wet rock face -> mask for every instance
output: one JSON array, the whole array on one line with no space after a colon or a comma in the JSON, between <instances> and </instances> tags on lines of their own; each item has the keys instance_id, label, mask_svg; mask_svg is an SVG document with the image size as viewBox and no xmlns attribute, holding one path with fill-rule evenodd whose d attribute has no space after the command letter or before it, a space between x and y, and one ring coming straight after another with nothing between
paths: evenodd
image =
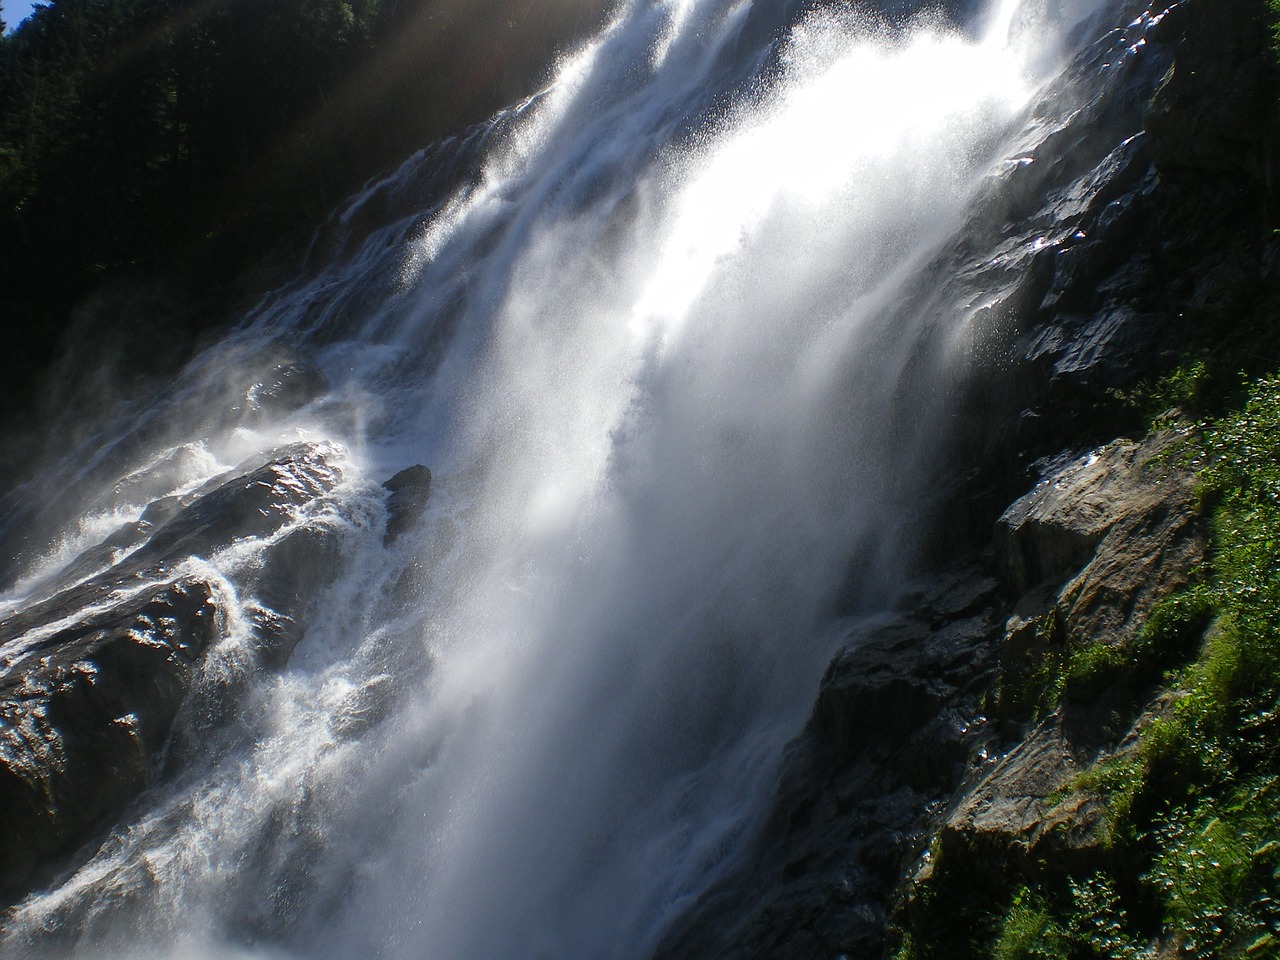
<instances>
[{"instance_id":1,"label":"wet rock face","mask_svg":"<svg viewBox=\"0 0 1280 960\"><path fill-rule=\"evenodd\" d=\"M39 600L0 623L0 898L19 895L48 867L117 817L151 781L170 741L204 656L225 633L217 586L176 572L188 557L208 557L247 537L267 542L259 593L272 608L262 610L255 668L282 666L300 635L301 600L334 565L336 532L322 525L300 524L280 538L270 539L342 480L338 449L329 444L298 444L272 452L267 459L214 480L191 495L156 501L139 518L84 554Z\"/></svg>"},{"instance_id":2,"label":"wet rock face","mask_svg":"<svg viewBox=\"0 0 1280 960\"><path fill-rule=\"evenodd\" d=\"M0 694L0 896L18 892L37 866L83 839L88 832L118 816L131 799L147 785L155 756L163 749L200 657L221 632L221 616L210 584L183 580L148 588L133 597L70 626L44 634L4 635Z\"/></svg>"},{"instance_id":3,"label":"wet rock face","mask_svg":"<svg viewBox=\"0 0 1280 960\"><path fill-rule=\"evenodd\" d=\"M12 634L101 601L113 592L166 576L165 572L190 556L208 557L243 538L266 538L282 528L301 508L329 491L341 481L340 450L332 444L300 443L276 450L261 464L243 465L228 476L217 477L187 497L155 500L136 523L126 525L77 559L44 591L45 599L29 605L0 627Z\"/></svg>"},{"instance_id":4,"label":"wet rock face","mask_svg":"<svg viewBox=\"0 0 1280 960\"><path fill-rule=\"evenodd\" d=\"M224 364L188 366L189 384L153 385L130 403L104 403L102 399L116 397L109 384L92 379L78 386L85 370L100 369L92 349L104 338L86 336L57 379L68 384L69 396L50 401L52 409L33 418L41 437L18 437L13 443L32 447L4 467L14 474L10 487L0 487L0 580L22 578L22 558L41 554L58 541L66 518L115 508L118 494L127 493L134 504L174 488L181 479L202 466L202 454L189 437L223 435L237 429L255 429L285 420L323 398L331 390L329 380L314 362L260 341L246 341L230 346ZM80 440L113 437L87 462L59 459ZM110 545L117 550L142 542L163 519L151 516L142 518L150 525L132 534L122 530L122 544ZM43 475L16 482L36 463L42 464ZM169 446L162 463L153 457ZM125 352L131 364L134 347Z\"/></svg>"},{"instance_id":5,"label":"wet rock face","mask_svg":"<svg viewBox=\"0 0 1280 960\"><path fill-rule=\"evenodd\" d=\"M809 724L788 750L775 806L755 849L746 852L747 865L716 888L670 934L657 955L664 960L720 957L804 960L817 956L874 957L881 951L889 891L923 835L924 812L941 802L963 772L970 754L987 735L976 695L993 664L1000 626L992 607L998 583L979 571L961 570L929 582L911 597L912 612L852 625L840 650L825 674Z\"/></svg>"},{"instance_id":6,"label":"wet rock face","mask_svg":"<svg viewBox=\"0 0 1280 960\"><path fill-rule=\"evenodd\" d=\"M1164 28L1169 39L1176 43L1176 58L1150 105L1146 124L1156 165L1165 171L1243 176L1262 182L1268 180L1267 137L1274 108L1275 68L1268 55L1270 37L1264 5L1250 0L1179 3Z\"/></svg>"},{"instance_id":7,"label":"wet rock face","mask_svg":"<svg viewBox=\"0 0 1280 960\"><path fill-rule=\"evenodd\" d=\"M342 475L335 463L337 451L329 444L297 444L279 450L264 464L229 480L212 482L194 495L189 505L159 527L139 551L134 563L157 563L177 556L192 555L206 556L229 545L234 539L267 536L282 527L296 510L336 486Z\"/></svg>"},{"instance_id":8,"label":"wet rock face","mask_svg":"<svg viewBox=\"0 0 1280 960\"><path fill-rule=\"evenodd\" d=\"M384 544L389 545L396 540L418 520L429 497L432 479L431 471L424 465L415 465L400 471L383 485L389 492L387 503L388 516Z\"/></svg>"},{"instance_id":9,"label":"wet rock face","mask_svg":"<svg viewBox=\"0 0 1280 960\"><path fill-rule=\"evenodd\" d=\"M944 256L953 269L920 297L954 332L948 354L934 358L922 347L922 389L948 389L952 411L933 479L919 494L938 509L925 514L920 533L932 562L944 567L959 549L984 549L999 513L1034 480L1037 461L1107 440L1132 427L1097 412L1108 391L1127 389L1173 363L1183 334L1175 304L1185 291L1174 282L1195 274L1201 252L1194 239L1187 252L1174 245L1159 213L1167 204L1182 205L1166 191L1152 162L1143 125L1148 101L1172 61L1173 45L1156 41L1162 9L1122 3L1112 16L1134 18L1124 29L1103 30L1033 106L1008 145L1008 158L990 173L971 218Z\"/></svg>"}]
</instances>

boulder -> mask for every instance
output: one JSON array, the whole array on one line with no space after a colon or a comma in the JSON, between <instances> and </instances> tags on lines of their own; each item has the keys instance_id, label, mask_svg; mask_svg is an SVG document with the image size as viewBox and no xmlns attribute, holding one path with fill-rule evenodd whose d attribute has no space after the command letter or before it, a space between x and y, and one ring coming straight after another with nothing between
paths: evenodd
<instances>
[{"instance_id":1,"label":"boulder","mask_svg":"<svg viewBox=\"0 0 1280 960\"><path fill-rule=\"evenodd\" d=\"M163 749L200 657L222 630L221 615L210 584L186 579L147 588L107 609L87 614L81 620L12 638L0 651L0 896L20 893L38 866L76 846L95 829L119 816L132 798L148 784L155 758Z\"/></svg>"},{"instance_id":2,"label":"boulder","mask_svg":"<svg viewBox=\"0 0 1280 960\"><path fill-rule=\"evenodd\" d=\"M205 653L223 633L222 618L211 583L172 573L188 558L213 554L244 538L269 539L342 479L337 448L327 444L295 444L211 482L191 495L156 502L138 519L80 557L46 596L0 623L0 893L0 898L21 894L35 876L117 817L157 773ZM300 596L334 564L335 532L305 523L269 545L260 591L277 609L262 612L254 667L282 664L297 641ZM209 702L192 708L202 721L213 725L233 709L229 704ZM120 550L132 551L111 563Z\"/></svg>"},{"instance_id":3,"label":"boulder","mask_svg":"<svg viewBox=\"0 0 1280 960\"><path fill-rule=\"evenodd\" d=\"M1007 586L1014 595L1025 594L1042 581L1063 582L1091 562L1104 540L1113 532L1109 554L1142 533L1160 540L1178 541L1180 532L1186 531L1193 502L1190 472L1176 469L1171 457L1178 434L1167 430L1140 444L1129 440L1119 440L1091 451L1050 474L1008 508L999 519L995 533L996 556ZM1165 529L1162 519L1174 529Z\"/></svg>"},{"instance_id":4,"label":"boulder","mask_svg":"<svg viewBox=\"0 0 1280 960\"><path fill-rule=\"evenodd\" d=\"M954 858L963 858L962 873L970 883L1004 884L1011 866L1031 879L1039 862L1049 859L1083 869L1098 857L1107 833L1104 804L1092 793L1068 789L1087 766L1079 763L1057 717L1052 717L1040 725L1012 751L1000 759L956 804L947 815L939 837L937 861L930 861L916 877L916 883L929 878L938 864Z\"/></svg>"},{"instance_id":5,"label":"boulder","mask_svg":"<svg viewBox=\"0 0 1280 960\"><path fill-rule=\"evenodd\" d=\"M432 479L431 471L424 465L414 465L399 472L382 485L390 492L387 501L387 521L384 544L389 545L395 541L418 520L429 497Z\"/></svg>"},{"instance_id":6,"label":"boulder","mask_svg":"<svg viewBox=\"0 0 1280 960\"><path fill-rule=\"evenodd\" d=\"M1083 569L1063 588L1056 602L1067 646L1100 643L1117 646L1133 636L1155 603L1199 577L1205 558L1205 538L1195 509L1190 473L1167 474L1164 482L1147 489L1137 498L1126 502L1129 507L1145 503L1146 511L1126 514L1109 530Z\"/></svg>"},{"instance_id":7,"label":"boulder","mask_svg":"<svg viewBox=\"0 0 1280 960\"><path fill-rule=\"evenodd\" d=\"M257 599L268 609L261 618L255 646L258 663L269 668L282 668L302 636L307 604L332 583L340 569L340 534L333 526L326 524L300 525L269 546L262 558L254 589Z\"/></svg>"},{"instance_id":8,"label":"boulder","mask_svg":"<svg viewBox=\"0 0 1280 960\"><path fill-rule=\"evenodd\" d=\"M1164 430L1139 443L1117 440L1061 467L1007 510L997 526L997 557L1009 589L1019 595L1006 625L1000 660L999 713L1004 720L1025 718L1078 653L1107 646L1119 654L1091 654L1086 660L1123 664L1096 676L1076 675L1075 686L1064 691L1070 699L1101 704L1096 716L1074 711L1069 717L1077 743L1098 746L1109 741L1132 720L1141 704L1144 685L1188 651L1147 649L1141 663L1127 650L1155 604L1200 577L1206 550L1204 528L1196 512L1192 472L1177 461L1178 430Z\"/></svg>"}]
</instances>

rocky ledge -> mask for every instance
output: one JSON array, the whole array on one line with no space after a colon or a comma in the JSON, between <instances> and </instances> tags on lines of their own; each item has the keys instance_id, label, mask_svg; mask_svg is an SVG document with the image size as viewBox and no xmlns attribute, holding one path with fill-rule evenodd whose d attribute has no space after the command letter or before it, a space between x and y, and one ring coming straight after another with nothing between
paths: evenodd
<instances>
[{"instance_id":1,"label":"rocky ledge","mask_svg":"<svg viewBox=\"0 0 1280 960\"><path fill-rule=\"evenodd\" d=\"M218 478L189 495L154 501L139 518L86 552L43 591L44 596L0 624L0 896L15 897L103 825L112 822L156 774L203 656L225 635L226 587L189 559L208 558L246 538L270 541L276 575L262 580L257 654L263 666L282 662L297 639L298 601L326 569L325 559L335 548L333 532L320 525L295 523L302 510L332 490L342 480L341 450L328 444L296 444ZM204 704L206 714L216 714L215 704Z\"/></svg>"},{"instance_id":2,"label":"rocky ledge","mask_svg":"<svg viewBox=\"0 0 1280 960\"><path fill-rule=\"evenodd\" d=\"M930 909L923 903L944 888L959 902L971 902L1005 890L1013 879L1034 882L1040 864L1050 859L1072 873L1087 874L1105 858L1106 822L1102 801L1086 788L1075 788L1100 758L1126 749L1142 709L1157 691L1163 667L1184 659L1187 649L1143 648L1141 629L1154 605L1202 576L1206 537L1196 513L1191 472L1176 459L1180 433L1166 429L1140 443L1117 441L1065 466L1005 511L996 530L997 558L1006 588L1016 597L996 638L995 670L985 679L984 716L991 718L969 765L926 832L932 840L900 889L897 907L908 919Z\"/></svg>"}]
</instances>

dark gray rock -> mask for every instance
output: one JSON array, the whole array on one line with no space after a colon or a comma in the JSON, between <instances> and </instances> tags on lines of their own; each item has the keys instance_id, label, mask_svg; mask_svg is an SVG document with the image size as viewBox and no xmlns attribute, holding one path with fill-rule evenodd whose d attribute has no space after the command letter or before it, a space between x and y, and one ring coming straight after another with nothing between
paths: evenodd
<instances>
[{"instance_id":1,"label":"dark gray rock","mask_svg":"<svg viewBox=\"0 0 1280 960\"><path fill-rule=\"evenodd\" d=\"M812 738L824 752L844 759L858 759L871 751L895 748L942 712L949 698L973 675L978 646L990 635L992 625L982 613L936 627L912 617L893 622L849 643L832 662L823 679L806 736ZM929 779L931 771L919 770L922 779Z\"/></svg>"},{"instance_id":2,"label":"dark gray rock","mask_svg":"<svg viewBox=\"0 0 1280 960\"><path fill-rule=\"evenodd\" d=\"M1034 364L1046 363L1050 368L1050 392L1065 382L1102 387L1121 387L1133 382L1135 378L1151 370L1159 355L1150 351L1151 329L1164 330L1168 318L1161 315L1142 314L1127 306L1110 306L1091 314L1062 316L1058 323L1037 329L1027 340L1024 350L1025 359Z\"/></svg>"},{"instance_id":3,"label":"dark gray rock","mask_svg":"<svg viewBox=\"0 0 1280 960\"><path fill-rule=\"evenodd\" d=\"M185 579L148 588L102 612L91 614L73 625L10 639L0 651L0 895L20 893L38 866L71 849L95 829L117 817L133 797L146 786L201 656L221 631L221 615L209 584Z\"/></svg>"},{"instance_id":4,"label":"dark gray rock","mask_svg":"<svg viewBox=\"0 0 1280 960\"><path fill-rule=\"evenodd\" d=\"M775 806L745 866L709 892L669 935L657 954L660 959L721 957L756 958L869 957L880 953L889 892L924 835L928 811L945 797L962 775L974 746L989 736L974 694L990 671L1000 629L990 607L997 588L992 578L964 569L931 582L911 595L915 612L854 625L822 681L811 719L802 735L789 746Z\"/></svg>"},{"instance_id":5,"label":"dark gray rock","mask_svg":"<svg viewBox=\"0 0 1280 960\"><path fill-rule=\"evenodd\" d=\"M1248 0L1178 3L1163 26L1169 40L1176 43L1176 58L1152 100L1146 123L1154 160L1161 170L1244 176L1263 184L1269 179L1268 138L1275 105L1275 67L1269 54L1271 40L1265 5Z\"/></svg>"},{"instance_id":6,"label":"dark gray rock","mask_svg":"<svg viewBox=\"0 0 1280 960\"><path fill-rule=\"evenodd\" d=\"M277 362L249 387L240 406L245 421L249 424L257 423L298 410L327 393L331 385L326 375L311 361L294 358Z\"/></svg>"},{"instance_id":7,"label":"dark gray rock","mask_svg":"<svg viewBox=\"0 0 1280 960\"><path fill-rule=\"evenodd\" d=\"M187 706L187 696L204 654L221 634L222 620L212 585L187 578L175 579L171 571L191 556L208 556L243 538L269 538L342 480L335 446L299 443L273 452L267 462L248 465L188 496L157 501L136 521L81 556L50 594L0 623L0 888L0 897L20 894L39 868L54 863L119 814L155 774L184 709L190 714L184 730L215 726L234 713L237 679L231 672L225 689L202 689L202 702ZM336 535L327 528L302 525L270 545L259 585L262 598L275 608L263 609L251 669L282 665L297 640L301 598L335 568ZM115 563L110 560L121 550L132 551Z\"/></svg>"},{"instance_id":8,"label":"dark gray rock","mask_svg":"<svg viewBox=\"0 0 1280 960\"><path fill-rule=\"evenodd\" d=\"M334 581L340 568L340 538L333 526L316 524L299 526L272 545L264 554L255 588L256 597L271 613L258 633L257 655L259 664L274 669L284 666L301 637L308 603Z\"/></svg>"},{"instance_id":9,"label":"dark gray rock","mask_svg":"<svg viewBox=\"0 0 1280 960\"><path fill-rule=\"evenodd\" d=\"M419 519L429 497L432 479L431 471L424 465L414 465L399 472L382 485L389 491L387 503L387 523L384 542L388 546L395 541Z\"/></svg>"}]
</instances>

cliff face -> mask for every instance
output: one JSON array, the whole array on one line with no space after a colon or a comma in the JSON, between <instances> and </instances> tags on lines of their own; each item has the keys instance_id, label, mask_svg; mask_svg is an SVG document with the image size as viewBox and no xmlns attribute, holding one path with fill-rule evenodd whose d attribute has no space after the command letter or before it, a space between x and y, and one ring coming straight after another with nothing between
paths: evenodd
<instances>
[{"instance_id":1,"label":"cliff face","mask_svg":"<svg viewBox=\"0 0 1280 960\"><path fill-rule=\"evenodd\" d=\"M957 445L959 463L932 551L938 573L922 582L895 620L853 625L822 683L809 725L792 747L773 810L755 848L665 942L662 958L971 957L1193 956L1188 938L1164 928L1138 874L1163 854L1149 845L1140 857L1117 841L1115 770L1130 769L1146 732L1174 707L1171 673L1198 656L1211 615L1197 610L1175 631L1144 628L1159 608L1208 578L1206 531L1188 439L1197 433L1185 414L1171 409L1148 435L1148 419L1114 398L1157 377L1207 336L1201 325L1229 330L1260 310L1273 274L1267 211L1272 201L1275 82L1267 10L1262 3L1190 1L1138 15L1124 35L1104 38L1066 75L1088 119L1038 141L1025 184L1001 184L1006 242L992 266L1017 276L998 322L1005 349L999 380L981 369L967 387L972 428ZM1097 916L1098 930L1076 931L1049 907L1055 899ZM1100 65L1127 73L1104 90L1097 87ZM1125 930L1125 907L1132 906L1137 932Z\"/></svg>"}]
</instances>

